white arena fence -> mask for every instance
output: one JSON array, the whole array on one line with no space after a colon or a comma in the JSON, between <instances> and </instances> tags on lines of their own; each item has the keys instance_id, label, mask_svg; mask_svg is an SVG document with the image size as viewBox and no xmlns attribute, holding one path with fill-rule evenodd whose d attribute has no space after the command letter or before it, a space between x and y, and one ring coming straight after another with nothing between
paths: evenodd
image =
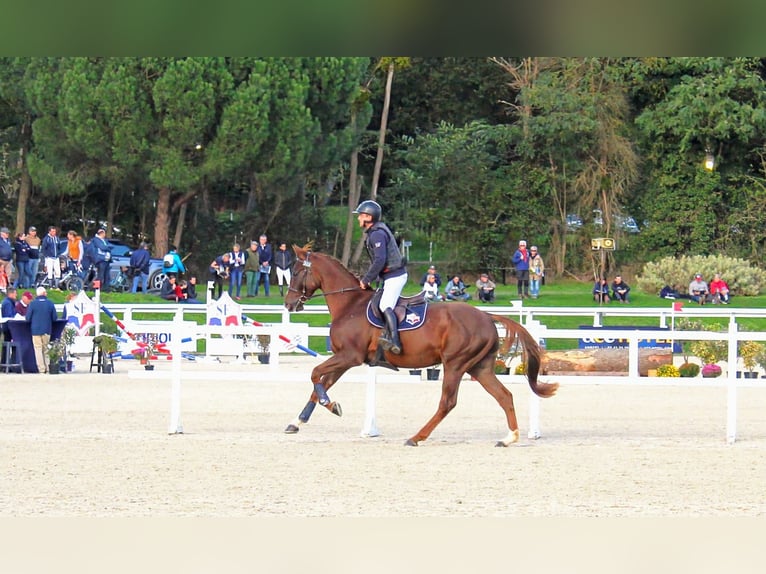
<instances>
[{"instance_id":1,"label":"white arena fence","mask_svg":"<svg viewBox=\"0 0 766 574\"><path fill-rule=\"evenodd\" d=\"M624 385L640 384L657 386L725 387L727 391L726 410L726 441L731 444L735 442L737 429L737 390L741 387L766 387L760 379L737 379L736 374L738 362L737 345L740 340L766 341L766 331L740 331L737 320L743 318L766 319L766 309L745 309L714 306L702 307L690 305L679 311L673 308L589 307L525 307L519 302L509 306L484 306L478 308L494 314L510 316L524 325L537 340L576 339L595 334L601 337L628 340L628 372L626 376L556 376L555 380L563 385L577 384ZM306 350L309 337L329 337L329 325L322 327L309 326L301 317L311 314L330 316L326 306L310 305L298 314L291 314L281 305L241 305L242 314L277 317L279 321L257 325L207 326L196 321L206 316L206 305L130 304L109 304L109 311L142 332L163 334L172 358L171 381L171 421L169 427L171 433L181 432L180 413L181 360L184 353L201 337L208 341L218 336L232 338L238 335L270 335L273 342L296 335L306 342L298 346ZM673 341L702 340L726 340L728 344L728 359L721 365L724 371L721 377L709 379L653 377L639 376L638 367L639 341L649 339L669 339ZM374 408L375 402L375 384L379 374L386 373L386 380L392 377L391 371L371 367L367 379L367 408L362 436L377 436ZM675 329L675 320L682 317L725 318L728 326L725 332L699 331L682 331ZM545 324L545 316L581 316L599 331L575 329L550 329ZM603 327L603 321L606 316L633 317L657 317L657 328ZM540 438L540 399L530 393L528 438ZM278 371L280 353L302 352L294 346L270 344L270 371ZM93 337L76 337L75 352L91 352ZM168 321L136 321L133 316L146 313L167 315ZM522 375L501 375L499 379L512 384L527 384ZM239 356L248 351L247 346L236 348L230 344L222 355ZM142 372L140 376L168 378L167 372ZM504 328L498 324L499 333L504 336ZM226 377L225 373L217 372L216 377Z\"/></svg>"}]
</instances>

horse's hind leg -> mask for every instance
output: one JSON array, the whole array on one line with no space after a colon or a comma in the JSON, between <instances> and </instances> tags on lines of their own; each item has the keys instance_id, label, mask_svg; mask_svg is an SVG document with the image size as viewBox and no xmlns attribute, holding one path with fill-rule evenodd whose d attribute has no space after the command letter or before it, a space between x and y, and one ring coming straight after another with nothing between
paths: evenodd
<instances>
[{"instance_id":1,"label":"horse's hind leg","mask_svg":"<svg viewBox=\"0 0 766 574\"><path fill-rule=\"evenodd\" d=\"M495 446L500 447L506 447L519 440L519 432L512 393L499 381L491 368L485 368L479 373L474 375L482 386L498 403L506 414L509 431L505 437L497 442Z\"/></svg>"}]
</instances>

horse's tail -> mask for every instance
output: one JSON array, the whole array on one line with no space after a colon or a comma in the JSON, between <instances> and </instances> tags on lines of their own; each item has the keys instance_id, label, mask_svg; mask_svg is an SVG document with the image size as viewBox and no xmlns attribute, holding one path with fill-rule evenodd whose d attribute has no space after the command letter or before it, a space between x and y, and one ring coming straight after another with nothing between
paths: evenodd
<instances>
[{"instance_id":1,"label":"horse's tail","mask_svg":"<svg viewBox=\"0 0 766 574\"><path fill-rule=\"evenodd\" d=\"M519 323L507 317L491 314L492 319L506 326L506 336L500 352L504 355L510 350L511 344L518 340L521 344L524 351L524 362L526 366L526 376L531 389L535 394L543 398L553 397L559 387L559 383L547 383L537 382L544 352L532 335Z\"/></svg>"}]
</instances>

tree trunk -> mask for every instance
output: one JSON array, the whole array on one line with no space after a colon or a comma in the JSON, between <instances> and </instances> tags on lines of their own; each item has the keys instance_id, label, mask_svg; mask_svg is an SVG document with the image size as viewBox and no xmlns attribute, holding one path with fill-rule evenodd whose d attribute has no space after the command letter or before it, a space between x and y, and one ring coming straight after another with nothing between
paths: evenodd
<instances>
[{"instance_id":1,"label":"tree trunk","mask_svg":"<svg viewBox=\"0 0 766 574\"><path fill-rule=\"evenodd\" d=\"M543 372L547 374L614 373L620 374L628 372L628 348L623 349L590 349L563 351L547 351L544 360ZM664 364L672 364L673 358L671 350L653 349L643 349L639 348L639 374L647 377L649 369L655 369Z\"/></svg>"},{"instance_id":2,"label":"tree trunk","mask_svg":"<svg viewBox=\"0 0 766 574\"><path fill-rule=\"evenodd\" d=\"M156 210L154 236L154 249L153 253L155 257L162 257L168 250L170 219L170 201L171 193L170 189L166 187L159 188Z\"/></svg>"},{"instance_id":3,"label":"tree trunk","mask_svg":"<svg viewBox=\"0 0 766 574\"><path fill-rule=\"evenodd\" d=\"M349 188L348 209L348 213L341 260L344 266L348 266L351 254L351 248L355 219L353 212L359 202L361 187L361 182L358 183L358 161L359 149L357 144L352 151L350 161ZM353 133L356 133L357 116L355 111L351 118L351 129Z\"/></svg>"},{"instance_id":4,"label":"tree trunk","mask_svg":"<svg viewBox=\"0 0 766 574\"><path fill-rule=\"evenodd\" d=\"M185 222L185 218L187 210L188 202L184 202L180 207L179 210L175 233L174 238L174 244L178 247L181 243L182 235L184 227Z\"/></svg>"},{"instance_id":5,"label":"tree trunk","mask_svg":"<svg viewBox=\"0 0 766 574\"><path fill-rule=\"evenodd\" d=\"M17 202L16 221L16 233L22 232L26 232L26 208L31 195L32 185L32 181L28 169L26 157L27 148L26 144L20 148L19 153L18 167L20 171L20 183Z\"/></svg>"}]
</instances>

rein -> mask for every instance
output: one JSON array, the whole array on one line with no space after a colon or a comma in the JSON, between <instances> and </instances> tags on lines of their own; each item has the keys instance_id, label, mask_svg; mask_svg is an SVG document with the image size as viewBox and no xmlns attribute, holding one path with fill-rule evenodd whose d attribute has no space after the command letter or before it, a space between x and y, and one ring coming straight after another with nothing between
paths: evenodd
<instances>
[{"instance_id":1,"label":"rein","mask_svg":"<svg viewBox=\"0 0 766 574\"><path fill-rule=\"evenodd\" d=\"M361 287L357 286L351 287L345 287L340 289L318 293L317 292L307 297L305 288L306 280L304 279L301 292L295 288L288 286L288 291L293 291L300 294L300 301L304 302L317 297L326 297L330 295L356 291L362 291ZM301 262L307 274L311 274L311 268L312 264L310 260L311 252L308 252L306 259Z\"/></svg>"}]
</instances>

